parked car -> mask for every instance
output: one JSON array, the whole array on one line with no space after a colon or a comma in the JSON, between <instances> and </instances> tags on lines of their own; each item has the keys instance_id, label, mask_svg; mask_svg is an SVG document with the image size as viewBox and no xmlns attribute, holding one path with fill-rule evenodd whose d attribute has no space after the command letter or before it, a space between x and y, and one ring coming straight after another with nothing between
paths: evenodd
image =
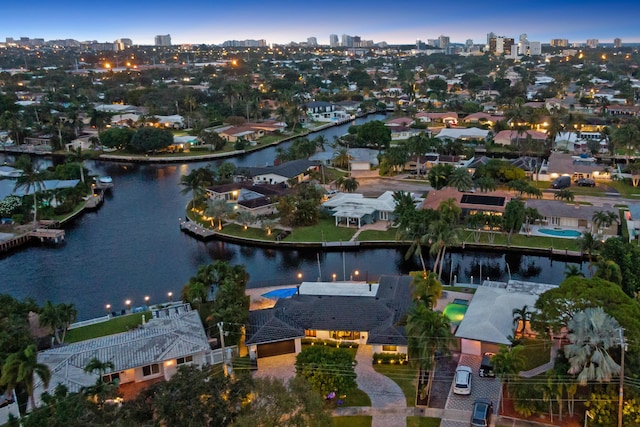
<instances>
[{"instance_id":1,"label":"parked car","mask_svg":"<svg viewBox=\"0 0 640 427\"><path fill-rule=\"evenodd\" d=\"M479 373L479 377L495 377L495 374L492 359L495 353L486 352L483 356L481 362Z\"/></svg>"},{"instance_id":2,"label":"parked car","mask_svg":"<svg viewBox=\"0 0 640 427\"><path fill-rule=\"evenodd\" d=\"M585 178L580 178L576 182L578 186L582 186L593 187L596 185L595 181L592 179Z\"/></svg>"},{"instance_id":3,"label":"parked car","mask_svg":"<svg viewBox=\"0 0 640 427\"><path fill-rule=\"evenodd\" d=\"M552 182L551 187L555 189L563 189L569 187L571 184L571 177L567 176L561 176L557 178Z\"/></svg>"},{"instance_id":4,"label":"parked car","mask_svg":"<svg viewBox=\"0 0 640 427\"><path fill-rule=\"evenodd\" d=\"M473 405L470 426L475 427L488 427L490 424L491 416L493 409L493 404L490 400L486 399L477 399Z\"/></svg>"},{"instance_id":5,"label":"parked car","mask_svg":"<svg viewBox=\"0 0 640 427\"><path fill-rule=\"evenodd\" d=\"M465 395L469 395L471 392L471 387L472 369L467 366L459 366L456 370L453 391L454 394Z\"/></svg>"}]
</instances>

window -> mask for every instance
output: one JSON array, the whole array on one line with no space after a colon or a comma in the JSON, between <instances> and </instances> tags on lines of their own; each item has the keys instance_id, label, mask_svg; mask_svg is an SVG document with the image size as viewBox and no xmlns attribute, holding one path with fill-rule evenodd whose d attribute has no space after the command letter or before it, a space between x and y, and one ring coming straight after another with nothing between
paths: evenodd
<instances>
[{"instance_id":1,"label":"window","mask_svg":"<svg viewBox=\"0 0 640 427\"><path fill-rule=\"evenodd\" d=\"M143 372L143 376L148 376L152 375L159 374L160 370L158 364L154 364L150 365L147 365L142 368Z\"/></svg>"},{"instance_id":2,"label":"window","mask_svg":"<svg viewBox=\"0 0 640 427\"><path fill-rule=\"evenodd\" d=\"M305 336L308 337L316 337L317 335L317 331L315 330L305 330Z\"/></svg>"},{"instance_id":3,"label":"window","mask_svg":"<svg viewBox=\"0 0 640 427\"><path fill-rule=\"evenodd\" d=\"M193 362L193 356L189 356L185 357L176 359L176 364L179 365Z\"/></svg>"},{"instance_id":4,"label":"window","mask_svg":"<svg viewBox=\"0 0 640 427\"><path fill-rule=\"evenodd\" d=\"M388 352L396 352L397 350L397 346L393 345L383 345L382 348L383 351Z\"/></svg>"},{"instance_id":5,"label":"window","mask_svg":"<svg viewBox=\"0 0 640 427\"><path fill-rule=\"evenodd\" d=\"M360 338L360 332L358 331L331 331L330 335L332 339L353 340L361 339Z\"/></svg>"},{"instance_id":6,"label":"window","mask_svg":"<svg viewBox=\"0 0 640 427\"><path fill-rule=\"evenodd\" d=\"M104 374L102 378L105 383L113 383L119 381L120 377L119 378L119 373L112 373L110 374Z\"/></svg>"}]
</instances>

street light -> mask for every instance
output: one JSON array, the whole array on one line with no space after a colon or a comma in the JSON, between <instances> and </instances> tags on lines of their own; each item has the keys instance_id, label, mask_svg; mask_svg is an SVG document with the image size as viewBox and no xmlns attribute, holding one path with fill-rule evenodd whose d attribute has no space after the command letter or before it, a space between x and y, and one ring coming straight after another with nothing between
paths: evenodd
<instances>
[{"instance_id":1,"label":"street light","mask_svg":"<svg viewBox=\"0 0 640 427\"><path fill-rule=\"evenodd\" d=\"M169 302L172 302L173 293L170 291L169 293L168 291L168 295L167 293L169 300Z\"/></svg>"},{"instance_id":2,"label":"street light","mask_svg":"<svg viewBox=\"0 0 640 427\"><path fill-rule=\"evenodd\" d=\"M297 275L298 281L301 281L302 279L302 273L300 272L299 271Z\"/></svg>"},{"instance_id":3,"label":"street light","mask_svg":"<svg viewBox=\"0 0 640 427\"><path fill-rule=\"evenodd\" d=\"M130 313L131 305L131 300L127 299L125 302L125 304L128 312L129 311Z\"/></svg>"},{"instance_id":4,"label":"street light","mask_svg":"<svg viewBox=\"0 0 640 427\"><path fill-rule=\"evenodd\" d=\"M354 273L356 282L357 281L358 281L359 274L359 270L355 270Z\"/></svg>"},{"instance_id":5,"label":"street light","mask_svg":"<svg viewBox=\"0 0 640 427\"><path fill-rule=\"evenodd\" d=\"M111 306L110 304L106 304L105 309L106 307L107 315L110 316L111 312Z\"/></svg>"},{"instance_id":6,"label":"street light","mask_svg":"<svg viewBox=\"0 0 640 427\"><path fill-rule=\"evenodd\" d=\"M146 306L147 306L148 309L149 306L149 302L150 298L149 296L145 296L144 298Z\"/></svg>"},{"instance_id":7,"label":"street light","mask_svg":"<svg viewBox=\"0 0 640 427\"><path fill-rule=\"evenodd\" d=\"M337 277L336 273L333 273L332 276L334 282L336 281L336 277Z\"/></svg>"}]
</instances>

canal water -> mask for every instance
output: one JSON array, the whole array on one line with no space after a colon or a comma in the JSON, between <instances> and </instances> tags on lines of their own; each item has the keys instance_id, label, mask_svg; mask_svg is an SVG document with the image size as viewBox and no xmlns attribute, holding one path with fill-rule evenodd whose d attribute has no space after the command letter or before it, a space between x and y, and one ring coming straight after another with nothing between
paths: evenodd
<instances>
[{"instance_id":1,"label":"canal water","mask_svg":"<svg viewBox=\"0 0 640 427\"><path fill-rule=\"evenodd\" d=\"M325 252L321 250L264 249L215 241L201 242L180 231L178 221L183 214L190 195L181 195L180 178L193 169L222 161L156 165L87 161L86 165L94 174L111 176L115 186L111 194L107 194L104 205L96 212L87 212L66 226L66 241L58 246L35 244L0 258L0 292L22 298L31 297L41 304L47 301L73 303L77 308L79 321L105 314L105 305L110 304L117 311L124 307L124 300L131 299L133 306L144 305L144 297L149 295L151 303L166 301L168 292L178 295L183 286L199 267L216 260L245 265L250 275L249 288L296 283L299 272L306 281L342 279L374 279L382 274L403 274L420 269L418 258L405 259L405 249L375 249ZM559 284L567 264L561 260L518 254L465 251L448 255L442 279L467 283L472 280L477 283L480 274L493 280L514 278ZM276 149L273 147L228 161L247 166L272 164ZM331 142L333 137L346 134L349 124L325 130L310 137L322 134ZM382 116L369 116L355 123L378 119ZM0 155L0 164L6 160ZM43 165L48 160L39 159Z\"/></svg>"}]
</instances>

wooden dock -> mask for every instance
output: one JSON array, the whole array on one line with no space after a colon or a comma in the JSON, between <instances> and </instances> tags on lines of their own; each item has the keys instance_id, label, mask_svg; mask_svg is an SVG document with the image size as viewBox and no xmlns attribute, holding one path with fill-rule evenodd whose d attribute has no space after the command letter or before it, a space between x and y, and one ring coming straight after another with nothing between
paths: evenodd
<instances>
[{"instance_id":1,"label":"wooden dock","mask_svg":"<svg viewBox=\"0 0 640 427\"><path fill-rule=\"evenodd\" d=\"M43 242L46 240L52 241L55 243L59 243L63 241L65 236L65 231L58 229L38 228L26 234L30 237L36 238Z\"/></svg>"},{"instance_id":2,"label":"wooden dock","mask_svg":"<svg viewBox=\"0 0 640 427\"><path fill-rule=\"evenodd\" d=\"M39 228L34 229L14 236L6 240L0 241L0 253L5 253L18 248L28 243L34 239L37 239L41 242L49 241L58 244L65 240L65 231L60 229L47 228L50 224L40 224Z\"/></svg>"},{"instance_id":3,"label":"wooden dock","mask_svg":"<svg viewBox=\"0 0 640 427\"><path fill-rule=\"evenodd\" d=\"M205 240L210 238L215 235L215 231L211 229L203 227L203 226L193 221L181 220L180 223L180 229L183 231L193 235L198 238Z\"/></svg>"}]
</instances>

